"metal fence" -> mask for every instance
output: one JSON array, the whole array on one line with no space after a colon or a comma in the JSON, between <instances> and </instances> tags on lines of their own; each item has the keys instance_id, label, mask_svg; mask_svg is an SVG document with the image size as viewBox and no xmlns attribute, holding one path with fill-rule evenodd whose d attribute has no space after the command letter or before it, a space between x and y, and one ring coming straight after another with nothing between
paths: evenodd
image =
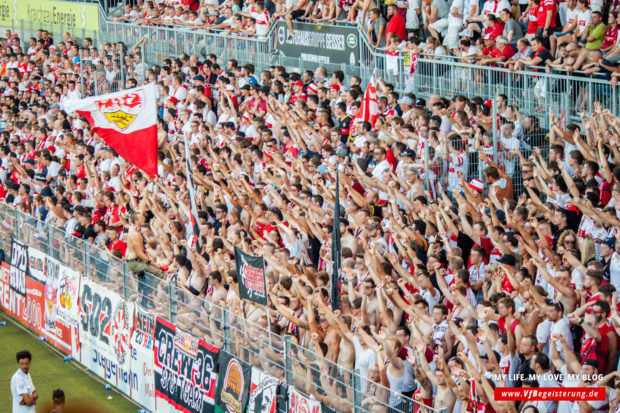
<instances>
[{"instance_id":1,"label":"metal fence","mask_svg":"<svg viewBox=\"0 0 620 413\"><path fill-rule=\"evenodd\" d=\"M549 126L549 111L559 114L566 109L566 120L578 119L581 111L592 112L595 102L599 102L614 113L620 113L620 98L617 88L612 88L608 80L600 76L587 76L582 72L576 72L571 76L557 72L547 73L542 69L528 68L518 71L511 71L506 68L474 65L460 62L452 58L433 59L423 55L418 56L415 74L411 75L404 64L405 56L387 56L382 52L378 52L369 45L365 34L360 31L360 67L347 64L326 64L327 71L341 70L348 76L360 74L364 83L369 80L373 72L380 78L395 85L396 90L412 92L418 96L427 98L434 94L450 98L462 94L469 97L480 96L485 100L492 99L499 94L507 94L509 102L516 102L523 114L538 116L541 127ZM153 64L160 63L159 55L167 57L193 53L203 58L212 53L225 62L234 58L241 63L252 62L258 71L276 65L301 69L316 70L317 63L285 56L276 49L277 41L274 25L265 38L256 38L233 36L221 32L154 26L138 26L134 24L108 21L102 18L100 40L113 43L120 41L130 47L144 38L149 39L144 51L144 61Z\"/></svg>"},{"instance_id":2,"label":"metal fence","mask_svg":"<svg viewBox=\"0 0 620 413\"><path fill-rule=\"evenodd\" d=\"M39 30L46 30L51 33L54 43L57 43L64 40L62 37L65 32L69 32L73 39L81 41L87 38L92 39L97 44L99 37L99 31L94 29L78 28L70 26L48 23L43 23L26 20L17 20L13 22L13 30L19 32L23 44L27 44L29 38L38 38L37 34ZM100 22L105 22L105 17L102 17L100 12Z\"/></svg>"},{"instance_id":3,"label":"metal fence","mask_svg":"<svg viewBox=\"0 0 620 413\"><path fill-rule=\"evenodd\" d=\"M11 241L15 239L46 253L81 273L84 277L120 294L145 310L170 320L184 330L204 339L212 345L223 348L271 375L307 394L325 398L338 412L410 413L415 405L423 412L435 412L442 413L402 395L393 395L393 405L388 404L389 389L360 377L358 370L349 370L292 341L290 335L279 335L268 330L266 320L250 322L237 305L221 306L195 296L182 286L176 286L176 279L163 280L149 274L132 275L123 261L113 256L106 250L70 235L6 204L0 203L0 221L4 229L0 234L0 248L10 255ZM281 412L287 412L285 396L279 404Z\"/></svg>"}]
</instances>

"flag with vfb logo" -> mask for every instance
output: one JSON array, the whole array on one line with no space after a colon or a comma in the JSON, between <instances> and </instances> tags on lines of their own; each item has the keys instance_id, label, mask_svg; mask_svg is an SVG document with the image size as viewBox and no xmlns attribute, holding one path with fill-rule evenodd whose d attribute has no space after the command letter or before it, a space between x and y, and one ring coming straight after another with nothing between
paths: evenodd
<instances>
[{"instance_id":1,"label":"flag with vfb logo","mask_svg":"<svg viewBox=\"0 0 620 413\"><path fill-rule=\"evenodd\" d=\"M77 113L85 118L89 122L92 132L97 134L122 157L152 177L157 176L157 108L156 89L154 84L149 84L144 86L123 91L84 99L67 101L64 106L67 113Z\"/></svg>"}]
</instances>

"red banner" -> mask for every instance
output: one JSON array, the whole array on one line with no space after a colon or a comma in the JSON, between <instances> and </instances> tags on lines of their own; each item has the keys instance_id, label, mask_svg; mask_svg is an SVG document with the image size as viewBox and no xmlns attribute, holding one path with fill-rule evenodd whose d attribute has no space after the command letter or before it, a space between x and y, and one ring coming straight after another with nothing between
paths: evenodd
<instances>
[{"instance_id":1,"label":"red banner","mask_svg":"<svg viewBox=\"0 0 620 413\"><path fill-rule=\"evenodd\" d=\"M26 296L20 294L10 286L10 265L5 262L0 262L0 305L2 309L14 318L19 320L26 325L29 325L28 320L25 316L24 309L26 302Z\"/></svg>"}]
</instances>

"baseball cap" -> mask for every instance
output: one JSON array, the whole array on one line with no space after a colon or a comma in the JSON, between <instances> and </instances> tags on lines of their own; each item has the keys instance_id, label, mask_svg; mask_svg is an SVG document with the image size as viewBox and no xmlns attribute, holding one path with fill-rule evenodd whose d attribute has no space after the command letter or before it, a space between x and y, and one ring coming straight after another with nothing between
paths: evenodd
<instances>
[{"instance_id":1,"label":"baseball cap","mask_svg":"<svg viewBox=\"0 0 620 413\"><path fill-rule=\"evenodd\" d=\"M302 86L303 88L304 84L303 81L299 80L298 80L293 84L297 86Z\"/></svg>"},{"instance_id":2,"label":"baseball cap","mask_svg":"<svg viewBox=\"0 0 620 413\"><path fill-rule=\"evenodd\" d=\"M604 244L613 249L615 248L615 239L614 237L610 237L605 239L602 241L602 244Z\"/></svg>"},{"instance_id":3,"label":"baseball cap","mask_svg":"<svg viewBox=\"0 0 620 413\"><path fill-rule=\"evenodd\" d=\"M597 360L589 358L585 360L584 360L582 364L582 365L586 365L597 368L597 369L599 368L599 364L598 360Z\"/></svg>"},{"instance_id":4,"label":"baseball cap","mask_svg":"<svg viewBox=\"0 0 620 413\"><path fill-rule=\"evenodd\" d=\"M335 84L333 85L332 86L331 84L330 89L334 89L335 90L340 91L340 86Z\"/></svg>"},{"instance_id":5,"label":"baseball cap","mask_svg":"<svg viewBox=\"0 0 620 413\"><path fill-rule=\"evenodd\" d=\"M191 80L196 81L200 81L204 82L205 80L203 76L202 75L198 75L196 76Z\"/></svg>"},{"instance_id":6,"label":"baseball cap","mask_svg":"<svg viewBox=\"0 0 620 413\"><path fill-rule=\"evenodd\" d=\"M516 260L514 256L509 254L504 254L498 261L498 263L503 264L514 267L516 264Z\"/></svg>"},{"instance_id":7,"label":"baseball cap","mask_svg":"<svg viewBox=\"0 0 620 413\"><path fill-rule=\"evenodd\" d=\"M249 91L250 89L250 85L248 84L243 85L240 89L243 90Z\"/></svg>"},{"instance_id":8,"label":"baseball cap","mask_svg":"<svg viewBox=\"0 0 620 413\"><path fill-rule=\"evenodd\" d=\"M426 103L425 99L421 98L417 98L415 102L415 106L420 107L426 107Z\"/></svg>"}]
</instances>

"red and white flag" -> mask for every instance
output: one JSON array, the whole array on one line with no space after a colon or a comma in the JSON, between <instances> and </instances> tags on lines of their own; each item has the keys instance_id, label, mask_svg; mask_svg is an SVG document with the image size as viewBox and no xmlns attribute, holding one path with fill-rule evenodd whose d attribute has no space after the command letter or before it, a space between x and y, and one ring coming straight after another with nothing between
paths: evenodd
<instances>
[{"instance_id":1,"label":"red and white flag","mask_svg":"<svg viewBox=\"0 0 620 413\"><path fill-rule=\"evenodd\" d=\"M558 126L561 130L565 130L565 121L566 109L564 108L562 112L561 117L560 117Z\"/></svg>"},{"instance_id":2,"label":"red and white flag","mask_svg":"<svg viewBox=\"0 0 620 413\"><path fill-rule=\"evenodd\" d=\"M412 76L416 73L417 64L418 54L414 53L411 53L410 56L410 70L409 75Z\"/></svg>"},{"instance_id":3,"label":"red and white flag","mask_svg":"<svg viewBox=\"0 0 620 413\"><path fill-rule=\"evenodd\" d=\"M156 88L154 84L149 84L145 86L114 93L84 99L67 101L64 106L67 113L75 112L82 116L89 122L92 132L97 134L122 157L152 177L157 176L157 109Z\"/></svg>"},{"instance_id":4,"label":"red and white flag","mask_svg":"<svg viewBox=\"0 0 620 413\"><path fill-rule=\"evenodd\" d=\"M356 130L357 124L366 121L371 123L372 128L374 128L376 121L380 115L377 98L376 87L375 74L373 73L366 90L360 108L352 121L351 132L352 135L356 135Z\"/></svg>"}]
</instances>

